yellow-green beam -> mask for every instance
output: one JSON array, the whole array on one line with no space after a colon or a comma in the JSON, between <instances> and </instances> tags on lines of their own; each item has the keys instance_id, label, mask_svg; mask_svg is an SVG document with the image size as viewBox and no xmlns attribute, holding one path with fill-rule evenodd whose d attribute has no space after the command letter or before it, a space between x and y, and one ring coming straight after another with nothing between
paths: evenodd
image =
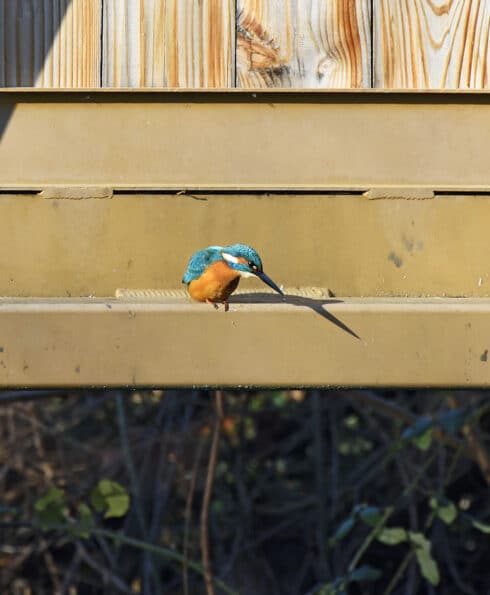
<instances>
[{"instance_id":1,"label":"yellow-green beam","mask_svg":"<svg viewBox=\"0 0 490 595\"><path fill-rule=\"evenodd\" d=\"M488 387L490 383L490 300L444 299L423 300L397 299L361 299L339 300L303 296L289 298L289 304L278 301L271 295L239 295L227 313L180 298L141 301L103 300L3 300L0 305L0 387L107 385L157 386L323 386Z\"/></svg>"}]
</instances>

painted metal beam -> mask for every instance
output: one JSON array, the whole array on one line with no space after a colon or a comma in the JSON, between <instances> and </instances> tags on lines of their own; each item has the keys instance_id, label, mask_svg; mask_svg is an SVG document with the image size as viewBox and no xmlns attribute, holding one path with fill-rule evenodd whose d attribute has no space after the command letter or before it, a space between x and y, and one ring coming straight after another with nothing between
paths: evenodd
<instances>
[{"instance_id":1,"label":"painted metal beam","mask_svg":"<svg viewBox=\"0 0 490 595\"><path fill-rule=\"evenodd\" d=\"M356 92L232 91L62 91L56 92L1 90L0 95L0 130L4 130L0 150L0 189L25 189L40 190L48 186L102 186L117 189L175 190L290 191L367 190L375 188L426 188L440 190L487 191L490 187L486 148L490 126L490 95L486 93L439 93L360 91Z\"/></svg>"},{"instance_id":2,"label":"painted metal beam","mask_svg":"<svg viewBox=\"0 0 490 595\"><path fill-rule=\"evenodd\" d=\"M0 90L0 258L1 267L0 300L0 386L52 387L93 385L174 386L489 386L490 293L488 276L490 188L486 147L490 120L490 95L484 93L288 92L119 92L109 91L41 92ZM217 312L180 296L114 299L115 288L177 288L191 252L207 244L252 243L264 258L267 271L276 282L296 286L320 285L343 297L329 298L329 292L292 291L287 303L255 294L237 296L230 313Z\"/></svg>"},{"instance_id":3,"label":"painted metal beam","mask_svg":"<svg viewBox=\"0 0 490 595\"><path fill-rule=\"evenodd\" d=\"M116 289L122 287L137 289L182 289L181 280L191 254L196 250L211 245L227 245L240 241L254 246L262 256L266 272L279 284L298 287L321 286L338 296L409 296L414 297L445 296L490 297L490 235L487 230L490 219L490 200L479 195L448 195L425 200L414 200L406 198L370 200L360 195L236 194L208 194L178 195L174 194L130 194L104 198L75 200L59 198L48 199L33 195L0 195L0 295L14 297L114 296ZM262 283L243 280L242 288L260 287Z\"/></svg>"},{"instance_id":4,"label":"painted metal beam","mask_svg":"<svg viewBox=\"0 0 490 595\"><path fill-rule=\"evenodd\" d=\"M301 295L282 303L272 295L239 295L227 313L177 297L154 300L2 300L0 307L0 387L108 385L164 386L363 386L490 387L490 300L446 299L417 300L401 299L361 299L339 300Z\"/></svg>"}]
</instances>

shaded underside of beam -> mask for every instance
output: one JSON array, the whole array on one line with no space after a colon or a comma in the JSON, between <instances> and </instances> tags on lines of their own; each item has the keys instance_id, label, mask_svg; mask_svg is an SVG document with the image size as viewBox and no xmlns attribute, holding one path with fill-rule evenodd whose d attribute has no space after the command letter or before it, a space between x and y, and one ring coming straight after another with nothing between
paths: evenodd
<instances>
[{"instance_id":1,"label":"shaded underside of beam","mask_svg":"<svg viewBox=\"0 0 490 595\"><path fill-rule=\"evenodd\" d=\"M417 300L401 299L360 299L340 300L306 296L300 292L283 303L270 294L237 295L227 313L177 297L154 300L2 300L0 307L1 342L0 349L0 385L4 387L106 385L161 386L422 386L485 387L490 385L490 300L448 299Z\"/></svg>"}]
</instances>

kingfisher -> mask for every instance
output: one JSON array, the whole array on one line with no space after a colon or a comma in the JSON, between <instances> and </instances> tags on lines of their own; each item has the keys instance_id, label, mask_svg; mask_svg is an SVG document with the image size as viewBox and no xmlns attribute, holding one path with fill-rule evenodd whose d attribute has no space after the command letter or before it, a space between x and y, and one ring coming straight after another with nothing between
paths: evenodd
<instances>
[{"instance_id":1,"label":"kingfisher","mask_svg":"<svg viewBox=\"0 0 490 595\"><path fill-rule=\"evenodd\" d=\"M253 248L244 244L237 243L226 247L212 246L196 252L192 255L182 281L188 288L189 294L194 300L208 303L218 310L218 303L223 303L226 312L228 309L228 298L238 286L241 277L257 277L279 294L284 296L282 291L263 271L263 266L261 258Z\"/></svg>"}]
</instances>

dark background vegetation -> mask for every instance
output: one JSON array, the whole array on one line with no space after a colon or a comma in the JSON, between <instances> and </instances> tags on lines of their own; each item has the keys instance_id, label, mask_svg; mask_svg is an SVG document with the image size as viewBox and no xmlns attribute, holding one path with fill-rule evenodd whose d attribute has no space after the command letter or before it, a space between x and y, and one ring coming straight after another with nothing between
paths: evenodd
<instances>
[{"instance_id":1,"label":"dark background vegetation","mask_svg":"<svg viewBox=\"0 0 490 595\"><path fill-rule=\"evenodd\" d=\"M477 594L490 593L489 545L490 517L489 403L486 392L431 391L289 390L265 391L163 390L65 390L0 392L0 590L1 594L200 593L239 593L245 595L363 593L460 593Z\"/></svg>"}]
</instances>

